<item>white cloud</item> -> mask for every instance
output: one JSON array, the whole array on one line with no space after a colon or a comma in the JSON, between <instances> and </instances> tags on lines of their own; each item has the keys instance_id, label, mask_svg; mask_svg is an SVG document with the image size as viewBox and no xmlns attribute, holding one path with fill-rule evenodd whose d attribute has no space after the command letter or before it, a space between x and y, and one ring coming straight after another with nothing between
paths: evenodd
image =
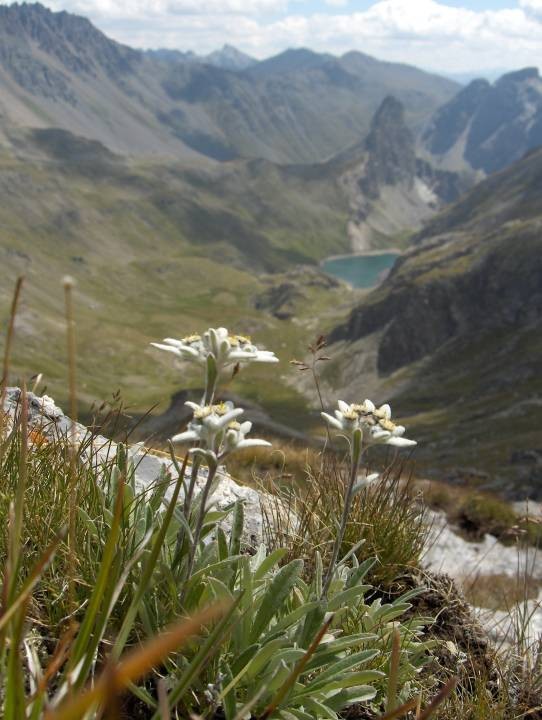
<instances>
[{"instance_id":1,"label":"white cloud","mask_svg":"<svg viewBox=\"0 0 542 720\"><path fill-rule=\"evenodd\" d=\"M107 33L124 43L145 47L169 47L207 52L227 42L234 44L258 57L265 57L289 47L304 46L340 54L355 49L386 59L411 63L443 72L485 71L490 69L542 64L542 0L510 0L510 9L477 11L464 7L452 7L436 0L379 0L362 12L349 12L347 0L326 0L327 5L339 7L326 13L308 13L308 5L302 0L53 0L56 9L63 8L86 15Z\"/></svg>"},{"instance_id":2,"label":"white cloud","mask_svg":"<svg viewBox=\"0 0 542 720\"><path fill-rule=\"evenodd\" d=\"M219 15L250 15L274 12L284 12L287 7L287 0L68 0L64 2L60 0L52 0L50 4L56 9L63 9L89 16L110 19L122 20L164 18L171 16L196 15L206 16Z\"/></svg>"},{"instance_id":3,"label":"white cloud","mask_svg":"<svg viewBox=\"0 0 542 720\"><path fill-rule=\"evenodd\" d=\"M542 19L542 0L519 0L519 6L525 10L527 14L530 14L536 18Z\"/></svg>"}]
</instances>

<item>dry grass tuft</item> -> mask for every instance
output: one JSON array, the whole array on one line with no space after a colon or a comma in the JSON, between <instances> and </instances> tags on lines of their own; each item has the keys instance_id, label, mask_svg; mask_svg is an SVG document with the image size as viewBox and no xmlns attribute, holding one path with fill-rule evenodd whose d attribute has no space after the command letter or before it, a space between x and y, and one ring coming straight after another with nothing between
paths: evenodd
<instances>
[{"instance_id":1,"label":"dry grass tuft","mask_svg":"<svg viewBox=\"0 0 542 720\"><path fill-rule=\"evenodd\" d=\"M407 568L416 568L423 552L429 528L423 503L413 490L412 480L405 476L403 463L392 463L382 474L379 480L356 496L353 502L340 555L345 556L359 541L364 542L356 552L359 561L376 556L378 562L371 571L370 582L386 585ZM307 465L306 484L284 486L267 477L261 482L264 487L274 493L277 502L274 508L264 508L271 543L288 547L288 558L302 557L310 560L317 549L322 556L325 566L331 553L337 526L339 522L350 465L328 451L317 464Z\"/></svg>"}]
</instances>

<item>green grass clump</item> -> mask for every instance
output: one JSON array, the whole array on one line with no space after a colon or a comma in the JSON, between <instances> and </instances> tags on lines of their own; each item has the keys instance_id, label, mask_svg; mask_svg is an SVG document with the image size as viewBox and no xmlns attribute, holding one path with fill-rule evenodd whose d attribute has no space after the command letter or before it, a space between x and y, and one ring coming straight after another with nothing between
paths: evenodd
<instances>
[{"instance_id":1,"label":"green grass clump","mask_svg":"<svg viewBox=\"0 0 542 720\"><path fill-rule=\"evenodd\" d=\"M394 463L385 470L380 480L355 497L351 507L341 552L344 556L361 543L355 553L361 562L373 556L378 560L371 569L370 580L386 587L401 573L409 569L418 568L429 530L424 505L419 496L415 497L412 481L405 477L404 468L398 463ZM285 483L276 489L283 505L294 508L301 530L280 526L281 520L280 508L274 513L270 513L269 526L279 525L279 537L289 538L291 555L302 556L317 548L326 558L331 549L342 506L342 500L349 473L348 462L330 452L305 464L305 479L300 485ZM287 474L289 465L284 467Z\"/></svg>"}]
</instances>

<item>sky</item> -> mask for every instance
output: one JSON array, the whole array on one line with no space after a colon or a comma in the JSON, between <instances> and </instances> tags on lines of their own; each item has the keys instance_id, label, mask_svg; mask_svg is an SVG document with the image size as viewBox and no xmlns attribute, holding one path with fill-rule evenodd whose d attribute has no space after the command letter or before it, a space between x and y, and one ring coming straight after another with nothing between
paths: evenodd
<instances>
[{"instance_id":1,"label":"sky","mask_svg":"<svg viewBox=\"0 0 542 720\"><path fill-rule=\"evenodd\" d=\"M165 47L206 53L228 43L258 58L268 57L290 47L306 47L339 55L353 49L387 60L405 62L442 73L485 73L494 70L510 70L528 66L542 66L542 0L367 0L41 0L55 10L63 9L86 16L110 37L135 47L152 48Z\"/></svg>"}]
</instances>

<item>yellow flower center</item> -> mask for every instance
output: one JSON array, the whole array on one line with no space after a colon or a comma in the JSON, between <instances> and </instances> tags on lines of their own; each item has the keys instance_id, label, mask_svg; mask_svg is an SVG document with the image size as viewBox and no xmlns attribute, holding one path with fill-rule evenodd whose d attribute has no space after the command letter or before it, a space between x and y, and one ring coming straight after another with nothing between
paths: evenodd
<instances>
[{"instance_id":1,"label":"yellow flower center","mask_svg":"<svg viewBox=\"0 0 542 720\"><path fill-rule=\"evenodd\" d=\"M232 335L227 338L232 346L241 346L246 345L251 343L250 338L240 335Z\"/></svg>"},{"instance_id":2,"label":"yellow flower center","mask_svg":"<svg viewBox=\"0 0 542 720\"><path fill-rule=\"evenodd\" d=\"M379 420L379 424L383 429L387 431L392 432L396 429L397 426L390 420L386 418L384 418Z\"/></svg>"},{"instance_id":3,"label":"yellow flower center","mask_svg":"<svg viewBox=\"0 0 542 720\"><path fill-rule=\"evenodd\" d=\"M225 403L221 403L212 406L212 409L217 415L222 416L226 414L226 413L230 411L230 407Z\"/></svg>"},{"instance_id":4,"label":"yellow flower center","mask_svg":"<svg viewBox=\"0 0 542 720\"><path fill-rule=\"evenodd\" d=\"M344 418L352 421L357 420L359 416L358 412L352 408L352 407L342 413Z\"/></svg>"}]
</instances>

